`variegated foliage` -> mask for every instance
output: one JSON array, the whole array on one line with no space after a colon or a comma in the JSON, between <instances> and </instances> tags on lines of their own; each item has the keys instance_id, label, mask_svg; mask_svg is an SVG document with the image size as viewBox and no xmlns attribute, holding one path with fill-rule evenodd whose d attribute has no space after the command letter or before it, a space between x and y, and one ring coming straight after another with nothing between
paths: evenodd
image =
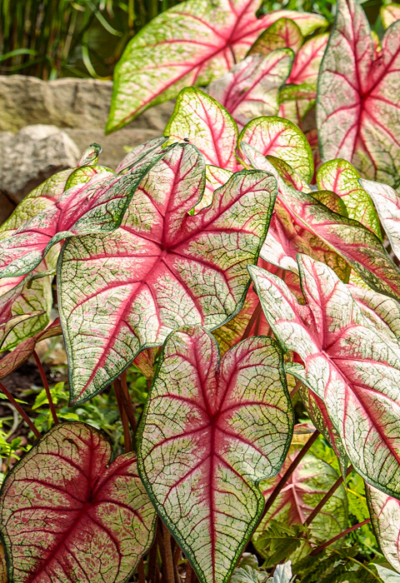
<instances>
[{"instance_id":1,"label":"variegated foliage","mask_svg":"<svg viewBox=\"0 0 400 583\"><path fill-rule=\"evenodd\" d=\"M327 49L322 63L318 82L317 121L323 162L335 158L343 158L353 164L364 177L386 182L395 187L400 186L400 98L398 76L400 64L400 21L395 22L386 32L382 41L382 50L376 54L367 18L358 0L339 0L335 26L331 33Z\"/></svg>"},{"instance_id":2,"label":"variegated foliage","mask_svg":"<svg viewBox=\"0 0 400 583\"><path fill-rule=\"evenodd\" d=\"M157 510L185 552L202 583L227 582L243 549L262 513L264 501L258 486L261 480L274 476L281 468L291 440L293 417L285 380L282 356L274 341L266 338L249 338L225 353L220 363L216 341L204 329L189 327L170 334L164 346L161 361L139 429L138 444L138 465L143 482Z\"/></svg>"},{"instance_id":3,"label":"variegated foliage","mask_svg":"<svg viewBox=\"0 0 400 583\"><path fill-rule=\"evenodd\" d=\"M222 186L215 191L212 204L193 215L188 212L200 203L205 189L205 168L203 156L192 145L184 144L174 148L151 170L134 195L121 227L112 234L98 234L70 239L64 246L58 270L58 285L60 312L70 363L70 390L73 401L83 402L103 389L127 367L141 350L150 346L161 345L169 333L178 326L200 324L213 331L238 313L243 305L250 281L246 266L255 263L267 230L277 191L275 179L264 172L247 170L236 173Z\"/></svg>"},{"instance_id":4,"label":"variegated foliage","mask_svg":"<svg viewBox=\"0 0 400 583\"><path fill-rule=\"evenodd\" d=\"M292 350L298 354L304 366L303 371L297 366L290 371L324 402L326 410L344 445L348 457L355 468L368 482L389 494L399 497L400 453L397 437L400 430L400 345L390 327L382 321L379 326L375 326L353 299L350 288L341 282L330 268L303 255L299 255L298 259L301 282L305 305L300 305L282 280L257 267L249 267L267 319L285 351Z\"/></svg>"},{"instance_id":5,"label":"variegated foliage","mask_svg":"<svg viewBox=\"0 0 400 583\"><path fill-rule=\"evenodd\" d=\"M107 130L111 132L123 127L148 107L175 97L182 88L193 85L203 86L228 72L234 64L243 59L262 31L282 17L294 20L304 34L309 34L320 27L326 26L326 20L320 15L283 10L257 18L256 12L260 4L259 0L230 2L223 0L214 5L206 0L187 0L161 14L135 36L130 42L116 68L114 90Z\"/></svg>"},{"instance_id":6,"label":"variegated foliage","mask_svg":"<svg viewBox=\"0 0 400 583\"><path fill-rule=\"evenodd\" d=\"M270 536L268 529L271 520L277 521L286 526L297 524L303 524L320 501L336 481L338 477L337 472L328 464L311 454L307 454L288 480L285 487L257 528L252 539L257 551L269 562L270 554L265 552L266 545L269 541ZM321 513L317 515L311 526L309 537L299 541L295 544L293 549L288 549L288 555L294 563L308 555L312 549L312 544L318 544L342 532L347 527L347 498L345 490L342 485L328 501ZM295 456L289 455L282 469L276 478L261 483L263 494L267 501L273 490L293 460Z\"/></svg>"},{"instance_id":7,"label":"variegated foliage","mask_svg":"<svg viewBox=\"0 0 400 583\"><path fill-rule=\"evenodd\" d=\"M36 444L6 479L0 497L0 530L5 548L10 579L15 583L25 583L36 581L99 583L109 582L120 583L127 581L142 555L147 551L153 540L156 514L137 473L135 454L129 453L118 456L110 465L111 447L102 434L88 424L67 422L54 427Z\"/></svg>"}]
</instances>

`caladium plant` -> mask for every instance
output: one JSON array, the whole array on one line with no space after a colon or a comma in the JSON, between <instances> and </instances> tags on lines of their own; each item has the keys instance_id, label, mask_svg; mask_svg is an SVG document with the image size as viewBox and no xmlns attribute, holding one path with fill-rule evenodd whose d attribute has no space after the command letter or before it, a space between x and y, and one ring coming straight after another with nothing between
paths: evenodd
<instances>
[{"instance_id":1,"label":"caladium plant","mask_svg":"<svg viewBox=\"0 0 400 583\"><path fill-rule=\"evenodd\" d=\"M400 315L399 144L396 126L400 104L398 87L399 29L395 21L381 40L372 35L358 0L339 0L336 23L328 36L322 15L282 10L256 17L259 2L188 0L163 13L131 40L117 69L108 132L120 128L151 106L176 96L175 108L162 136L133 148L115 170L98 165L99 145L89 145L75 168L58 173L30 194L0 228L0 389L29 426L30 450L6 477L0 496L0 527L10 583L85 582L113 583L133 581L147 583L217 583L293 579L303 583L302 560L315 561L323 550L335 558L347 534L371 520L386 559L400 571L397 540L400 463ZM68 383L71 405L79 415L114 390L123 437L114 445L115 457L102 433L84 422L64 422L39 357L42 343L61 336L68 356ZM31 357L38 366L53 422L43 437L4 379ZM362 475L369 493L370 519L347 504L354 492L340 485L350 472ZM336 469L313 456L312 449L323 442ZM263 566L243 552L250 540ZM318 131L311 125L318 84ZM146 389L139 396L130 379L133 375ZM388 6L383 23L395 14L395 7Z\"/></svg>"}]
</instances>

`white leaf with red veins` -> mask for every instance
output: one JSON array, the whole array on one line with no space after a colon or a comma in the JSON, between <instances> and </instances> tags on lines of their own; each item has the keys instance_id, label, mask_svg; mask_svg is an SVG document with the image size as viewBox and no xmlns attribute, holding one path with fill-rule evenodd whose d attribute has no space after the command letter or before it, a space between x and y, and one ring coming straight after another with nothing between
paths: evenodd
<instances>
[{"instance_id":1,"label":"white leaf with red veins","mask_svg":"<svg viewBox=\"0 0 400 583\"><path fill-rule=\"evenodd\" d=\"M376 56L369 26L365 13L357 0L338 0L336 24L331 33L328 45L321 67L318 83L317 112L317 121L323 162L340 157L352 163L364 177L388 183L397 188L400 182L400 22L395 23L386 32L382 41L382 51Z\"/></svg>"},{"instance_id":2,"label":"white leaf with red veins","mask_svg":"<svg viewBox=\"0 0 400 583\"><path fill-rule=\"evenodd\" d=\"M180 326L200 324L212 330L222 325L239 312L243 304L250 281L246 265L256 263L261 246L265 238L277 191L275 179L264 172L244 171L234 174L225 185L215 191L212 204L194 215L188 213L201 201L204 190L205 178L204 157L190 144L181 144L169 152L146 177L135 194L121 227L114 233L71 238L64 247L58 273L59 306L70 364L70 389L72 399L83 402L104 388L125 369L142 349L162 344L169 333Z\"/></svg>"},{"instance_id":3,"label":"white leaf with red veins","mask_svg":"<svg viewBox=\"0 0 400 583\"><path fill-rule=\"evenodd\" d=\"M207 0L189 0L166 11L155 18L131 40L115 70L114 81L114 89L107 131L111 132L121 128L150 106L175 98L182 88L193 85L204 86L228 72L236 62L241 61L261 32L280 18L285 17L294 19L305 36L316 29L327 25L326 21L321 15L282 10L257 18L256 13L261 0L221 0L217 3L211 3Z\"/></svg>"},{"instance_id":4,"label":"white leaf with red veins","mask_svg":"<svg viewBox=\"0 0 400 583\"><path fill-rule=\"evenodd\" d=\"M293 415L284 375L282 356L274 340L264 337L246 339L227 352L221 360L215 339L200 327L185 327L169 336L164 346L158 371L155 377L138 432L138 466L142 480L158 512L179 543L194 569L201 583L227 583L232 572L263 511L264 500L258 485L261 480L276 475L285 459L292 435Z\"/></svg>"},{"instance_id":5,"label":"white leaf with red veins","mask_svg":"<svg viewBox=\"0 0 400 583\"><path fill-rule=\"evenodd\" d=\"M400 343L388 340L364 315L353 299L349 288L341 282L330 268L305 256L298 255L298 259L303 293L306 305L300 305L282 281L257 267L249 267L267 319L284 349L296 352L305 363L305 383L324 401L327 412L338 432L351 462L357 471L371 484L394 496L400 496L400 445L397 439L400 429Z\"/></svg>"},{"instance_id":6,"label":"white leaf with red veins","mask_svg":"<svg viewBox=\"0 0 400 583\"><path fill-rule=\"evenodd\" d=\"M226 108L240 128L253 119L262 116L270 116L277 115L279 108L279 89L285 82L289 74L293 59L293 54L291 50L282 48L271 52L267 56L253 55L248 57L233 67L230 72L212 83L208 89L208 93Z\"/></svg>"},{"instance_id":7,"label":"white leaf with red veins","mask_svg":"<svg viewBox=\"0 0 400 583\"><path fill-rule=\"evenodd\" d=\"M393 568L400 572L400 500L396 499L373 487L366 484L366 494L372 523L376 537L379 543L380 548L388 562L392 565Z\"/></svg>"}]
</instances>

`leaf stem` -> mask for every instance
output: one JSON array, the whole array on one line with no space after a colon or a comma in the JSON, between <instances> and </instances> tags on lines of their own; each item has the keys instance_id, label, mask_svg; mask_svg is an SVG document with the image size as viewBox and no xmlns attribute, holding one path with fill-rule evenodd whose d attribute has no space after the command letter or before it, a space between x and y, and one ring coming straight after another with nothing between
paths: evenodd
<instances>
[{"instance_id":1,"label":"leaf stem","mask_svg":"<svg viewBox=\"0 0 400 583\"><path fill-rule=\"evenodd\" d=\"M132 432L135 433L137 425L136 420L135 413L131 398L129 391L127 380L127 374L126 369L120 376L123 391L122 400L124 407L132 429Z\"/></svg>"},{"instance_id":2,"label":"leaf stem","mask_svg":"<svg viewBox=\"0 0 400 583\"><path fill-rule=\"evenodd\" d=\"M336 481L331 488L321 500L318 505L314 508L313 512L310 514L304 523L304 525L309 526L314 519L316 517L323 507L338 488L342 484L343 480L343 476L340 476ZM349 466L346 472L346 478L353 470L353 466Z\"/></svg>"},{"instance_id":3,"label":"leaf stem","mask_svg":"<svg viewBox=\"0 0 400 583\"><path fill-rule=\"evenodd\" d=\"M123 428L125 452L133 451L133 447L128 418L125 407L123 402L124 394L120 378L118 378L113 382L113 386L117 402L122 424Z\"/></svg>"},{"instance_id":4,"label":"leaf stem","mask_svg":"<svg viewBox=\"0 0 400 583\"><path fill-rule=\"evenodd\" d=\"M312 446L320 434L320 433L317 429L302 448L296 457L292 462L281 479L276 486L267 501L260 521L262 520L270 509L284 487L286 483L297 467L306 454Z\"/></svg>"},{"instance_id":5,"label":"leaf stem","mask_svg":"<svg viewBox=\"0 0 400 583\"><path fill-rule=\"evenodd\" d=\"M294 387L290 393L290 398L292 399L299 390L302 384L303 384L302 381L298 380L297 381Z\"/></svg>"},{"instance_id":6,"label":"leaf stem","mask_svg":"<svg viewBox=\"0 0 400 583\"><path fill-rule=\"evenodd\" d=\"M149 553L148 560L148 577L149 583L158 583L157 576L156 578L157 572L157 540L158 520L156 523L156 529L154 541Z\"/></svg>"},{"instance_id":7,"label":"leaf stem","mask_svg":"<svg viewBox=\"0 0 400 583\"><path fill-rule=\"evenodd\" d=\"M20 405L6 388L0 380L0 390L3 392L10 402L16 409L28 425L38 440L41 436L39 431Z\"/></svg>"},{"instance_id":8,"label":"leaf stem","mask_svg":"<svg viewBox=\"0 0 400 583\"><path fill-rule=\"evenodd\" d=\"M313 556L317 554L338 540L357 529L371 522L371 521L370 517L362 522L355 525L349 528L344 531L318 547L311 552L311 556Z\"/></svg>"},{"instance_id":9,"label":"leaf stem","mask_svg":"<svg viewBox=\"0 0 400 583\"><path fill-rule=\"evenodd\" d=\"M173 558L171 546L171 537L170 533L168 529L162 521L163 538L165 553L165 570L163 569L166 576L166 583L175 583L175 571Z\"/></svg>"},{"instance_id":10,"label":"leaf stem","mask_svg":"<svg viewBox=\"0 0 400 583\"><path fill-rule=\"evenodd\" d=\"M139 561L138 568L138 577L139 583L146 583L145 574L145 572L143 558Z\"/></svg>"},{"instance_id":11,"label":"leaf stem","mask_svg":"<svg viewBox=\"0 0 400 583\"><path fill-rule=\"evenodd\" d=\"M357 564L367 571L369 573L380 583L382 583L382 580L365 565L353 557L350 556L346 556L347 559ZM344 555L336 550L332 549L333 552L338 555L343 557Z\"/></svg>"},{"instance_id":12,"label":"leaf stem","mask_svg":"<svg viewBox=\"0 0 400 583\"><path fill-rule=\"evenodd\" d=\"M39 370L42 381L49 403L50 410L55 424L59 424L59 419L58 419L54 403L51 394L48 382L42 365L39 357L35 349L33 355L36 363Z\"/></svg>"}]
</instances>

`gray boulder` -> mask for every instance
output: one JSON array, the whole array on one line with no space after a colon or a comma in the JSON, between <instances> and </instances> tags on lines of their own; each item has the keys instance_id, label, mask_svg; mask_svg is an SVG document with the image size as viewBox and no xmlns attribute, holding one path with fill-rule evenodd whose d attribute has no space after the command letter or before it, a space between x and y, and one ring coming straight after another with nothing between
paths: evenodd
<instances>
[{"instance_id":1,"label":"gray boulder","mask_svg":"<svg viewBox=\"0 0 400 583\"><path fill-rule=\"evenodd\" d=\"M17 204L31 191L48 178L59 171L76 166L80 153L78 147L65 132L52 125L28 125L15 134L7 131L0 133L0 191L10 202Z\"/></svg>"}]
</instances>

